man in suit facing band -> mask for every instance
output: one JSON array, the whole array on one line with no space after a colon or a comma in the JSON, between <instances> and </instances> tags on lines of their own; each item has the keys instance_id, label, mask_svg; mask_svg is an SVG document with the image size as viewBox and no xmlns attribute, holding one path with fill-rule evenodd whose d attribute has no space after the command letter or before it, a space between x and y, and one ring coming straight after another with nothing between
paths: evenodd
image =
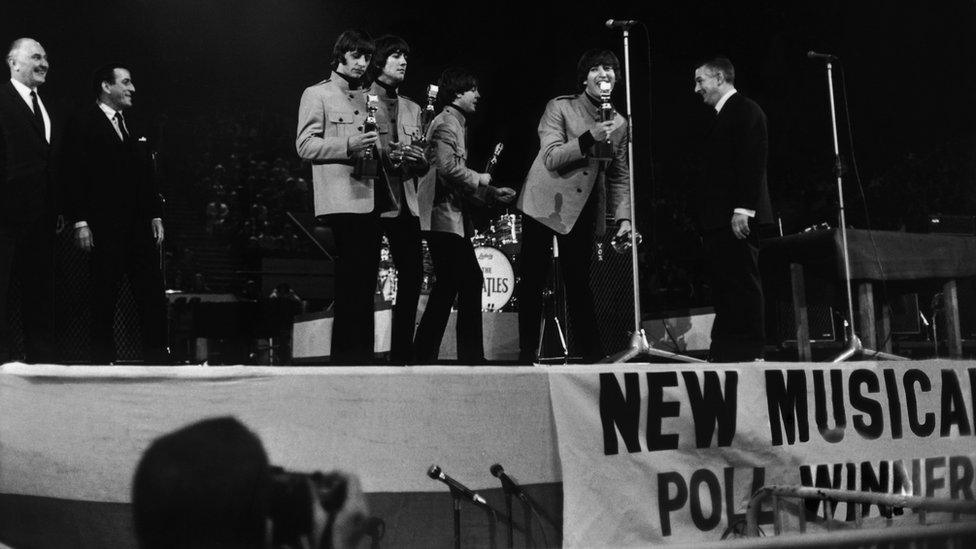
<instances>
[{"instance_id":1,"label":"man in suit facing band","mask_svg":"<svg viewBox=\"0 0 976 549\"><path fill-rule=\"evenodd\" d=\"M759 105L736 91L734 66L727 58L717 57L699 65L695 71L695 91L717 113L703 144L704 172L698 190L698 220L701 228L707 277L712 287L715 316L711 337L710 360L716 362L741 362L762 358L765 340L763 295L758 264L759 239L757 225L772 222L771 207L767 188L766 171L768 144L766 117Z\"/></svg>"},{"instance_id":2,"label":"man in suit facing band","mask_svg":"<svg viewBox=\"0 0 976 549\"><path fill-rule=\"evenodd\" d=\"M45 50L38 42L30 38L20 38L11 44L6 57L11 79L0 89L0 363L14 359L8 318L10 309L8 299L12 276L16 276L21 282L25 353L27 362L49 362L54 360L53 323L53 260L54 238L57 222L54 151L58 148L59 124L39 93L39 88L45 83L49 67Z\"/></svg>"},{"instance_id":3,"label":"man in suit facing band","mask_svg":"<svg viewBox=\"0 0 976 549\"><path fill-rule=\"evenodd\" d=\"M413 339L423 270L419 212L417 197L418 178L427 173L429 166L422 148L411 145L412 141L421 139L421 107L415 102L399 93L398 88L405 78L409 45L398 36L386 35L375 40L376 51L368 72L374 81L368 92L377 96L379 103L376 115L379 132L380 177L390 188L393 194L392 209L381 214L381 223L389 241L397 274L396 302L393 307L390 360L394 364L413 363Z\"/></svg>"},{"instance_id":4,"label":"man in suit facing band","mask_svg":"<svg viewBox=\"0 0 976 549\"><path fill-rule=\"evenodd\" d=\"M315 215L324 218L332 228L337 250L335 277L334 322L332 331L331 360L348 364L367 363L374 361L374 300L382 235L381 214L392 209L394 199L387 180L354 177L355 159L379 142L379 132L362 132L368 106L361 86L375 48L371 39L364 31L347 30L339 36L333 48L332 73L328 79L307 88L303 93L299 107L296 145L298 156L312 163L314 207Z\"/></svg>"},{"instance_id":5,"label":"man in suit facing band","mask_svg":"<svg viewBox=\"0 0 976 549\"><path fill-rule=\"evenodd\" d=\"M92 90L95 100L73 117L67 128L64 173L71 174L65 183L71 199L67 211L74 224L74 235L77 246L90 254L93 290L92 359L94 363L109 363L117 359L114 343L114 318L122 275L127 274L141 318L144 362L159 363L166 362L166 300L159 251L164 238L161 201L153 171L151 153L146 138L126 115L133 104L135 88L130 70L120 64L108 64L96 70L92 79Z\"/></svg>"},{"instance_id":6,"label":"man in suit facing band","mask_svg":"<svg viewBox=\"0 0 976 549\"><path fill-rule=\"evenodd\" d=\"M540 150L531 167L517 205L524 213L522 249L519 258L521 277L518 289L520 362L534 361L539 339L543 288L551 262L553 234L558 238L560 268L565 285L568 309L576 340L572 343L586 362L593 362L603 357L589 281L590 260L595 240L605 234L608 198L617 223L616 234L621 235L631 230L627 149L628 135L625 119L618 113L609 121L602 121L600 114L601 83L615 84L620 62L611 51L591 50L583 54L577 65L577 81L584 89L578 94L557 97L549 102L539 123ZM612 157L607 159L594 158L594 144L609 139L612 145Z\"/></svg>"}]
</instances>

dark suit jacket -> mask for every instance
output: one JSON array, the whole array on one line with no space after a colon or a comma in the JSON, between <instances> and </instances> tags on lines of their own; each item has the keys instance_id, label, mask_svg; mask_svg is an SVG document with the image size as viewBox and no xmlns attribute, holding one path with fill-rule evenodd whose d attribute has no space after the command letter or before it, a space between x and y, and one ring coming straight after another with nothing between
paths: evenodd
<instances>
[{"instance_id":1,"label":"dark suit jacket","mask_svg":"<svg viewBox=\"0 0 976 549\"><path fill-rule=\"evenodd\" d=\"M744 208L756 211L755 220L761 223L772 223L772 215L766 175L768 148L766 116L757 103L736 92L727 101L716 117L703 143L704 174L698 188L697 198L700 228L704 231L729 227L734 208Z\"/></svg>"},{"instance_id":2,"label":"dark suit jacket","mask_svg":"<svg viewBox=\"0 0 976 549\"><path fill-rule=\"evenodd\" d=\"M145 220L148 229L150 219L162 216L162 207L153 175L148 142L139 140L143 135L128 117L124 118L131 138L123 144L106 114L93 102L77 113L68 123L65 132L64 166L61 170L70 201L64 208L71 222L86 220L95 230L105 228L126 229L134 218Z\"/></svg>"},{"instance_id":3,"label":"dark suit jacket","mask_svg":"<svg viewBox=\"0 0 976 549\"><path fill-rule=\"evenodd\" d=\"M51 145L45 138L43 128L36 124L33 113L8 79L0 85L0 223L9 224L28 222L56 212L53 152L57 147L60 128L52 104L43 97L51 122Z\"/></svg>"}]
</instances>

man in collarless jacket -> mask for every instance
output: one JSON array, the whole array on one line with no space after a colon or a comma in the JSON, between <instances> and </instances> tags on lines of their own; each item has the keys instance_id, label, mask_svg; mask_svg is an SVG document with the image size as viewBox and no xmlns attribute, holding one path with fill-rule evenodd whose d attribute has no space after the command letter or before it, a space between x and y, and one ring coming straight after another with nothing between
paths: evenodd
<instances>
[{"instance_id":1,"label":"man in collarless jacket","mask_svg":"<svg viewBox=\"0 0 976 549\"><path fill-rule=\"evenodd\" d=\"M379 142L378 131L362 132L367 112L366 99L362 89L363 80L374 49L372 39L363 31L352 29L343 32L334 44L331 77L305 89L300 102L296 145L298 156L312 163L314 215L324 218L332 229L337 250L335 277L335 295L331 353L332 362L350 364L374 362L374 302L382 234L380 214L391 209L394 198L386 181L354 177L356 159Z\"/></svg>"},{"instance_id":2,"label":"man in collarless jacket","mask_svg":"<svg viewBox=\"0 0 976 549\"><path fill-rule=\"evenodd\" d=\"M144 361L152 363L166 362L166 299L159 253L164 237L162 214L163 207L156 183L148 141L127 115L132 106L135 88L130 70L119 64L108 64L96 70L92 79L92 90L95 100L72 117L66 130L65 174L72 174L66 185L71 200L66 211L74 223L74 238L78 248L90 253L93 291L92 356L94 363L111 363L117 358L114 342L114 318L122 275L127 274L140 314Z\"/></svg>"},{"instance_id":3,"label":"man in collarless jacket","mask_svg":"<svg viewBox=\"0 0 976 549\"><path fill-rule=\"evenodd\" d=\"M12 277L16 277L21 281L25 360L29 362L52 362L55 356L53 309L54 238L57 222L55 153L59 148L60 122L40 95L39 88L45 83L49 67L45 50L38 42L30 38L19 38L10 45L6 58L11 77L0 89L0 363L14 359L9 322L9 293Z\"/></svg>"},{"instance_id":4,"label":"man in collarless jacket","mask_svg":"<svg viewBox=\"0 0 976 549\"><path fill-rule=\"evenodd\" d=\"M616 235L622 235L631 230L628 162L627 157L628 134L626 120L618 113L609 121L600 121L600 83L615 85L619 62L615 54L605 50L589 50L582 55L577 67L577 80L584 88L580 94L556 97L548 103L538 126L540 149L528 173L517 207L524 213L522 249L519 258L521 277L518 289L520 362L534 361L539 340L543 288L551 263L553 234L558 239L560 268L565 285L568 309L575 338L573 345L586 362L594 362L604 357L589 282L591 255L595 241L606 233L607 200L617 222ZM595 158L595 143L609 140L612 146L611 158Z\"/></svg>"},{"instance_id":5,"label":"man in collarless jacket","mask_svg":"<svg viewBox=\"0 0 976 549\"><path fill-rule=\"evenodd\" d=\"M743 362L762 358L765 341L763 296L758 263L758 224L773 222L766 178L768 147L766 117L759 105L736 91L734 66L727 58L717 57L699 65L695 72L695 92L702 96L704 103L715 110L716 116L703 144L704 172L698 191L698 220L701 227L706 274L712 288L715 317L711 337L710 360L716 362Z\"/></svg>"},{"instance_id":6,"label":"man in collarless jacket","mask_svg":"<svg viewBox=\"0 0 976 549\"><path fill-rule=\"evenodd\" d=\"M427 173L429 166L422 148L411 144L424 138L421 132L421 107L415 102L399 93L398 88L405 78L409 46L401 37L386 35L375 40L375 51L369 72L373 81L368 93L378 96L379 103L376 115L379 131L380 176L390 187L393 197L392 209L381 214L381 223L389 241L397 274L396 301L393 308L390 361L395 364L408 364L413 362L413 342L423 269L417 190L420 177Z\"/></svg>"}]
</instances>

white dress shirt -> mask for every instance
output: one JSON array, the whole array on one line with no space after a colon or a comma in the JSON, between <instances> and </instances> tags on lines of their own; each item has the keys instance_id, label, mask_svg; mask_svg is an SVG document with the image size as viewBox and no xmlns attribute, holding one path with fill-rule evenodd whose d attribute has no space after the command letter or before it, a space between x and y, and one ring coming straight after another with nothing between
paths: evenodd
<instances>
[{"instance_id":1,"label":"white dress shirt","mask_svg":"<svg viewBox=\"0 0 976 549\"><path fill-rule=\"evenodd\" d=\"M39 93L36 88L31 88L16 80L11 78L11 82L16 90L24 100L31 112L34 112L33 102L30 95L32 91L36 93L38 102L44 122L45 128L45 139L49 144L51 140L51 123L49 115Z\"/></svg>"},{"instance_id":2,"label":"white dress shirt","mask_svg":"<svg viewBox=\"0 0 976 549\"><path fill-rule=\"evenodd\" d=\"M721 97L714 107L717 113L720 113L727 101L737 90L733 87ZM754 210L743 208L734 208L734 214L742 214L751 217L755 217L756 213Z\"/></svg>"}]
</instances>

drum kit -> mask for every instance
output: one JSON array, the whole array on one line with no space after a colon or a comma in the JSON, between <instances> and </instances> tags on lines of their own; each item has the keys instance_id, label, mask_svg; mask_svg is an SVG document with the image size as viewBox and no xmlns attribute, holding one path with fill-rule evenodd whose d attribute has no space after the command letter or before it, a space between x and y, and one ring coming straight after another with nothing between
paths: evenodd
<instances>
[{"instance_id":1,"label":"drum kit","mask_svg":"<svg viewBox=\"0 0 976 549\"><path fill-rule=\"evenodd\" d=\"M471 239L477 259L483 274L482 311L487 312L509 312L517 310L517 299L514 294L518 279L516 275L517 259L521 246L522 218L519 214L505 213L494 219L484 233L475 232ZM397 273L386 236L382 241L376 293L389 303L394 304L396 299ZM421 286L421 294L429 294L433 288L435 281L433 266L426 240L422 240L423 266L423 276Z\"/></svg>"}]
</instances>

